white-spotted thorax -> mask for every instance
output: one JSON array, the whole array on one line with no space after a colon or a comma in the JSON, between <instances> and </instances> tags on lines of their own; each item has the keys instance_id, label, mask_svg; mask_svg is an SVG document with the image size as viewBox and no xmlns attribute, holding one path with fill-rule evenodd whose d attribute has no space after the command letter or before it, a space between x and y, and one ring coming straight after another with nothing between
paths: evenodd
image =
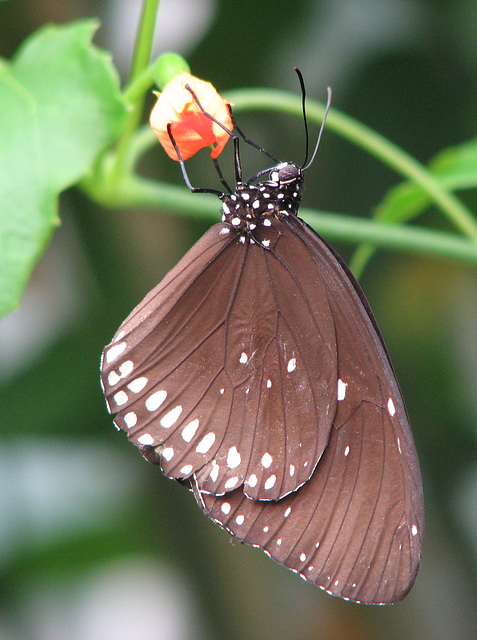
<instances>
[{"instance_id":1,"label":"white-spotted thorax","mask_svg":"<svg viewBox=\"0 0 477 640\"><path fill-rule=\"evenodd\" d=\"M235 194L224 194L220 197L223 203L222 208L222 221L228 223L238 231L253 231L261 221L267 226L270 222L269 218L291 215L297 215L298 208L301 198L300 188L303 182L303 170L293 163L285 162L279 164L268 171L268 179L257 184L252 184L254 179L237 183Z\"/></svg>"}]
</instances>

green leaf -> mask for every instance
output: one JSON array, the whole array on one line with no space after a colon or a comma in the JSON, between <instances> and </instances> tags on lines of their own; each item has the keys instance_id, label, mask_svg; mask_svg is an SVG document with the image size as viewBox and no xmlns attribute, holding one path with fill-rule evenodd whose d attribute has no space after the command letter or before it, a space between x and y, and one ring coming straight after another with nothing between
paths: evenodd
<instances>
[{"instance_id":1,"label":"green leaf","mask_svg":"<svg viewBox=\"0 0 477 640\"><path fill-rule=\"evenodd\" d=\"M11 63L0 61L0 138L1 142L0 165L0 316L17 306L32 270L45 248L55 228L59 223L58 198L61 191L74 184L90 170L96 157L118 134L127 111L120 94L118 77L109 55L95 47L90 41L99 24L91 19L63 25L43 27L26 40Z\"/></svg>"},{"instance_id":2,"label":"green leaf","mask_svg":"<svg viewBox=\"0 0 477 640\"><path fill-rule=\"evenodd\" d=\"M443 189L450 192L460 189L477 187L477 140L470 140L458 146L443 150L429 163L429 170ZM379 205L375 209L374 218L383 222L394 223L403 223L416 218L432 204L432 198L420 185L410 181L404 181L389 190ZM375 246L370 243L364 243L357 248L350 263L353 273L359 277L375 251Z\"/></svg>"},{"instance_id":3,"label":"green leaf","mask_svg":"<svg viewBox=\"0 0 477 640\"><path fill-rule=\"evenodd\" d=\"M451 191L466 188L477 188L477 140L471 140L458 146L447 149L439 153L429 164L429 169L445 189ZM376 216L379 220L394 222L402 222L413 219L422 213L431 203L430 197L417 184L406 181L391 189L387 194L376 210Z\"/></svg>"}]
</instances>

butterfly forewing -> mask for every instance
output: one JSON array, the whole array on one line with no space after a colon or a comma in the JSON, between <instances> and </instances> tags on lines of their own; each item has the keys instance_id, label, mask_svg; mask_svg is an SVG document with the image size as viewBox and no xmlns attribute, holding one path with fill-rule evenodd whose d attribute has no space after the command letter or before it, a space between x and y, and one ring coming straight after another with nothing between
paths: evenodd
<instances>
[{"instance_id":1,"label":"butterfly forewing","mask_svg":"<svg viewBox=\"0 0 477 640\"><path fill-rule=\"evenodd\" d=\"M246 494L255 499L274 500L292 492L309 479L327 444L336 404L336 346L332 318L321 279L313 277L299 284L285 265L274 259L258 244L243 243L228 225L219 224L214 226L122 324L113 341L104 351L102 379L110 410L117 413L115 421L152 462L160 463L164 473L175 478L186 478L194 474L200 490L222 495L245 483ZM311 269L312 263L304 257L303 269Z\"/></svg>"}]
</instances>

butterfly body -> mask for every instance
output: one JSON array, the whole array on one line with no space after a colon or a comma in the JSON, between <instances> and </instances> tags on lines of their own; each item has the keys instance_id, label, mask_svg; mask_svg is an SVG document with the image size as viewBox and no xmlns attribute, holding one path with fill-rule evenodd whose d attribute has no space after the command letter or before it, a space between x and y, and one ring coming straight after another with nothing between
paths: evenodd
<instances>
[{"instance_id":1,"label":"butterfly body","mask_svg":"<svg viewBox=\"0 0 477 640\"><path fill-rule=\"evenodd\" d=\"M237 185L235 193L222 195L222 222L213 226L127 318L103 353L102 381L110 412L116 414L115 422L151 462L159 464L166 475L187 483L205 513L241 540L262 548L274 559L333 594L359 602L390 603L402 599L413 584L419 565L424 520L420 471L404 404L386 349L366 299L354 277L332 248L297 215L304 170L291 163L282 163L271 169L267 180L254 184L254 179Z\"/></svg>"}]
</instances>

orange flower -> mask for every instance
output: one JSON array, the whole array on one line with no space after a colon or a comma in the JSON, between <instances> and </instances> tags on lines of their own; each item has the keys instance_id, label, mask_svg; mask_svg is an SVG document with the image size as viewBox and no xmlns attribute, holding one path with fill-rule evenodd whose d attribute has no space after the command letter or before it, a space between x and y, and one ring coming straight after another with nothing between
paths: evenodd
<instances>
[{"instance_id":1,"label":"orange flower","mask_svg":"<svg viewBox=\"0 0 477 640\"><path fill-rule=\"evenodd\" d=\"M229 136L222 128L203 113L192 95L185 85L189 85L196 95L203 108L226 127L232 131L233 125L228 108L228 102L218 94L212 84L199 79L186 72L182 72L166 85L151 113L150 124L164 149L172 159L179 160L169 136L167 126L171 123L171 131L180 151L183 160L187 160L203 147L215 144L211 154L212 158L217 158L224 148Z\"/></svg>"}]
</instances>

